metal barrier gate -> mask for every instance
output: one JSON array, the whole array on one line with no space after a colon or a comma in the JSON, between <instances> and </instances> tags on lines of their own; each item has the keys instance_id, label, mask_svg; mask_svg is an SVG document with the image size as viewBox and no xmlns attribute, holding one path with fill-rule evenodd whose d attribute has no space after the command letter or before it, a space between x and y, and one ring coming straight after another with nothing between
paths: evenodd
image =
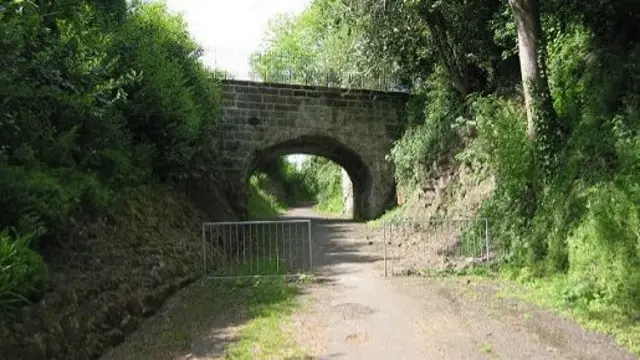
<instances>
[{"instance_id":1,"label":"metal barrier gate","mask_svg":"<svg viewBox=\"0 0 640 360\"><path fill-rule=\"evenodd\" d=\"M488 263L492 256L489 231L489 221L485 219L437 219L428 220L384 223L383 228L384 276L397 276L417 274L421 272L433 270L445 270L466 268L481 263Z\"/></svg>"},{"instance_id":2,"label":"metal barrier gate","mask_svg":"<svg viewBox=\"0 0 640 360\"><path fill-rule=\"evenodd\" d=\"M202 233L204 275L208 278L248 277L302 274L311 270L312 264L311 220L284 220L280 221L211 222L203 224Z\"/></svg>"}]
</instances>

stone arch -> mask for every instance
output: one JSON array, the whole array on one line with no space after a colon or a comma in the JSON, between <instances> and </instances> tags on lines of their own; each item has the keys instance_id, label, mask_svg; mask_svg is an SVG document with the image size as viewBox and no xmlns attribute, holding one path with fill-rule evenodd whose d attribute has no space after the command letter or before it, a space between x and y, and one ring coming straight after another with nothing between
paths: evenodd
<instances>
[{"instance_id":1,"label":"stone arch","mask_svg":"<svg viewBox=\"0 0 640 360\"><path fill-rule=\"evenodd\" d=\"M305 135L284 141L256 150L244 173L244 182L247 183L248 179L256 169L269 163L282 156L294 154L305 154L325 157L342 167L348 174L353 186L353 219L358 220L371 218L370 200L373 196L375 180L370 169L356 152L335 138L322 135Z\"/></svg>"}]
</instances>

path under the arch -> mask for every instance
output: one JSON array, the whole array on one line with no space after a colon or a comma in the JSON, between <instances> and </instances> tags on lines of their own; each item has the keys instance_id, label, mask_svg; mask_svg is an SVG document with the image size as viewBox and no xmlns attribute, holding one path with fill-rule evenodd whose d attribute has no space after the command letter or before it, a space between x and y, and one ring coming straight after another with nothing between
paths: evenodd
<instances>
[{"instance_id":1,"label":"path under the arch","mask_svg":"<svg viewBox=\"0 0 640 360\"><path fill-rule=\"evenodd\" d=\"M465 359L637 359L634 355L620 349L610 338L586 331L574 322L514 300L497 297L494 293L499 284L475 279L384 278L380 276L380 256L371 245L376 235L364 224L338 219L323 219L309 208L292 210L285 218L309 218L313 220L314 258L318 274L326 280L306 286L299 300L303 305L285 326L305 353L304 357L269 357L269 359L364 359L372 360ZM246 319L244 312L231 309L196 317L200 325L167 323L166 319L190 319L195 308L179 304L200 304L203 300L203 291L187 289L168 302L164 309L121 346L104 356L103 360L156 359L225 359L225 346L233 344ZM168 329L189 339L186 344L172 348L166 339L158 341L159 329ZM192 328L205 329L197 334L189 334Z\"/></svg>"}]
</instances>

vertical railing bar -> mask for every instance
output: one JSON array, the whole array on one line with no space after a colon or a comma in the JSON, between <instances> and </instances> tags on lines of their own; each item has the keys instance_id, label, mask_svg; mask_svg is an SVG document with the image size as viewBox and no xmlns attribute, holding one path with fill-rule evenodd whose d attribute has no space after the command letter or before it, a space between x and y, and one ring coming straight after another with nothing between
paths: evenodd
<instances>
[{"instance_id":1,"label":"vertical railing bar","mask_svg":"<svg viewBox=\"0 0 640 360\"><path fill-rule=\"evenodd\" d=\"M249 245L249 259L248 268L250 273L254 275L254 250L253 229L253 224L250 223L248 227L249 227L249 235L248 239ZM247 267L247 263L243 266Z\"/></svg>"},{"instance_id":2,"label":"vertical railing bar","mask_svg":"<svg viewBox=\"0 0 640 360\"><path fill-rule=\"evenodd\" d=\"M313 251L312 247L313 243L312 238L312 224L311 220L308 220L307 224L308 228L308 237L309 257L309 272L313 272Z\"/></svg>"},{"instance_id":3,"label":"vertical railing bar","mask_svg":"<svg viewBox=\"0 0 640 360\"><path fill-rule=\"evenodd\" d=\"M388 277L388 271L387 266L388 256L387 251L388 253L387 244L387 224L383 224L383 237L384 257L384 277Z\"/></svg>"},{"instance_id":4,"label":"vertical railing bar","mask_svg":"<svg viewBox=\"0 0 640 360\"><path fill-rule=\"evenodd\" d=\"M292 250L292 245L290 241L288 242L289 254L289 261L288 259L289 267L289 271L293 271L293 267ZM284 223L282 224L283 228L283 239L284 237Z\"/></svg>"},{"instance_id":5,"label":"vertical railing bar","mask_svg":"<svg viewBox=\"0 0 640 360\"><path fill-rule=\"evenodd\" d=\"M304 236L301 236L301 224L296 223L295 225L294 238L296 242L297 246L297 253L296 257L298 260L298 267L301 271L303 273L307 271L305 257L306 259L305 250L305 245Z\"/></svg>"},{"instance_id":6,"label":"vertical railing bar","mask_svg":"<svg viewBox=\"0 0 640 360\"><path fill-rule=\"evenodd\" d=\"M203 222L202 227L202 234L203 254L203 279L206 279L207 275L207 259L206 238L206 226Z\"/></svg>"},{"instance_id":7,"label":"vertical railing bar","mask_svg":"<svg viewBox=\"0 0 640 360\"><path fill-rule=\"evenodd\" d=\"M276 242L275 247L276 265L276 270L279 275L280 272L280 257L281 257L278 244Z\"/></svg>"},{"instance_id":8,"label":"vertical railing bar","mask_svg":"<svg viewBox=\"0 0 640 360\"><path fill-rule=\"evenodd\" d=\"M485 221L485 232L486 252L486 260L487 266L489 266L490 258L490 244L489 225L489 221L487 218Z\"/></svg>"},{"instance_id":9,"label":"vertical railing bar","mask_svg":"<svg viewBox=\"0 0 640 360\"><path fill-rule=\"evenodd\" d=\"M278 246L278 240L277 242L278 236L278 231L277 222L275 225L275 236L271 236L271 229L269 232L270 236L269 237L269 246L271 249L272 245L275 245L276 249Z\"/></svg>"},{"instance_id":10,"label":"vertical railing bar","mask_svg":"<svg viewBox=\"0 0 640 360\"><path fill-rule=\"evenodd\" d=\"M287 250L285 247L285 243L280 241L280 238L276 236L276 243L275 241L276 248L280 249L280 248L282 244L282 265L284 272L288 274L289 273L289 269L287 267ZM277 227L276 225L276 229L277 231Z\"/></svg>"},{"instance_id":11,"label":"vertical railing bar","mask_svg":"<svg viewBox=\"0 0 640 360\"><path fill-rule=\"evenodd\" d=\"M296 254L295 256L296 251L295 250L296 246L292 246L295 244L290 243L293 241L291 235L292 228L295 224L290 223L288 227L289 227L289 239L286 240L289 242L289 247L295 249L293 250L292 251L291 256L293 257L294 261L291 262L293 262L293 266L298 270L300 269L296 263Z\"/></svg>"},{"instance_id":12,"label":"vertical railing bar","mask_svg":"<svg viewBox=\"0 0 640 360\"><path fill-rule=\"evenodd\" d=\"M240 224L236 224L235 235L236 243L239 236L239 230ZM231 256L229 257L233 257L233 255L231 253L233 252L232 248L233 244L234 241L230 239L229 250ZM236 263L235 268L232 272L238 273L237 272L241 270L240 269ZM232 261L230 261L230 265L233 267L234 265Z\"/></svg>"},{"instance_id":13,"label":"vertical railing bar","mask_svg":"<svg viewBox=\"0 0 640 360\"><path fill-rule=\"evenodd\" d=\"M212 251L216 251L217 258L213 258L213 264L215 272L218 273L220 272L220 264L216 263L221 261L221 257L220 255L222 251L221 249L222 245L220 232L221 232L219 225L214 225L215 231L215 236L211 230L208 235L211 240L211 245Z\"/></svg>"},{"instance_id":14,"label":"vertical railing bar","mask_svg":"<svg viewBox=\"0 0 640 360\"><path fill-rule=\"evenodd\" d=\"M240 249L240 237L238 236L236 236L235 242L234 246L236 247L236 256L235 261L236 259L236 265L235 263L236 268L241 268ZM243 235L246 228L245 226L242 227L243 231Z\"/></svg>"},{"instance_id":15,"label":"vertical railing bar","mask_svg":"<svg viewBox=\"0 0 640 360\"><path fill-rule=\"evenodd\" d=\"M231 226L222 225L221 228L222 235L221 246L221 251L223 255L222 258L222 268L221 273L222 271L223 276L226 276L227 268L227 256L226 245L228 234L231 230L227 231Z\"/></svg>"},{"instance_id":16,"label":"vertical railing bar","mask_svg":"<svg viewBox=\"0 0 640 360\"><path fill-rule=\"evenodd\" d=\"M395 262L393 259L394 254L393 249L394 248L390 247L391 253L392 254L390 254L392 258L390 259L391 275L393 276L395 269ZM391 224L391 226L389 230L389 246L392 246L394 230L398 230L393 228L395 224Z\"/></svg>"}]
</instances>

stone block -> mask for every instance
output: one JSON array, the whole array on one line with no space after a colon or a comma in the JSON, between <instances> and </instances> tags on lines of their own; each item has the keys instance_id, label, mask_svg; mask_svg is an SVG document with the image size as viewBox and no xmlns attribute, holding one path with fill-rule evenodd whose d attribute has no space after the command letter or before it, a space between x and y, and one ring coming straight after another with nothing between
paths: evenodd
<instances>
[{"instance_id":1,"label":"stone block","mask_svg":"<svg viewBox=\"0 0 640 360\"><path fill-rule=\"evenodd\" d=\"M273 151L268 147L289 142L296 145L291 150L315 152L336 160L354 176L353 180L360 193L354 195L354 212L357 218L368 219L384 211L390 197L395 199L393 169L385 159L393 143L400 135L406 117L405 104L409 97L404 94L391 94L382 92L315 87L298 85L270 84L231 81L224 88L223 113L219 128L213 135L227 140L223 146L225 154L220 156L226 178L237 178L238 191L242 191L250 167L256 157L264 156L264 152ZM299 142L308 138L309 143Z\"/></svg>"},{"instance_id":2,"label":"stone block","mask_svg":"<svg viewBox=\"0 0 640 360\"><path fill-rule=\"evenodd\" d=\"M254 93L237 93L235 97L235 101L238 102L262 102L263 100L262 94Z\"/></svg>"}]
</instances>

